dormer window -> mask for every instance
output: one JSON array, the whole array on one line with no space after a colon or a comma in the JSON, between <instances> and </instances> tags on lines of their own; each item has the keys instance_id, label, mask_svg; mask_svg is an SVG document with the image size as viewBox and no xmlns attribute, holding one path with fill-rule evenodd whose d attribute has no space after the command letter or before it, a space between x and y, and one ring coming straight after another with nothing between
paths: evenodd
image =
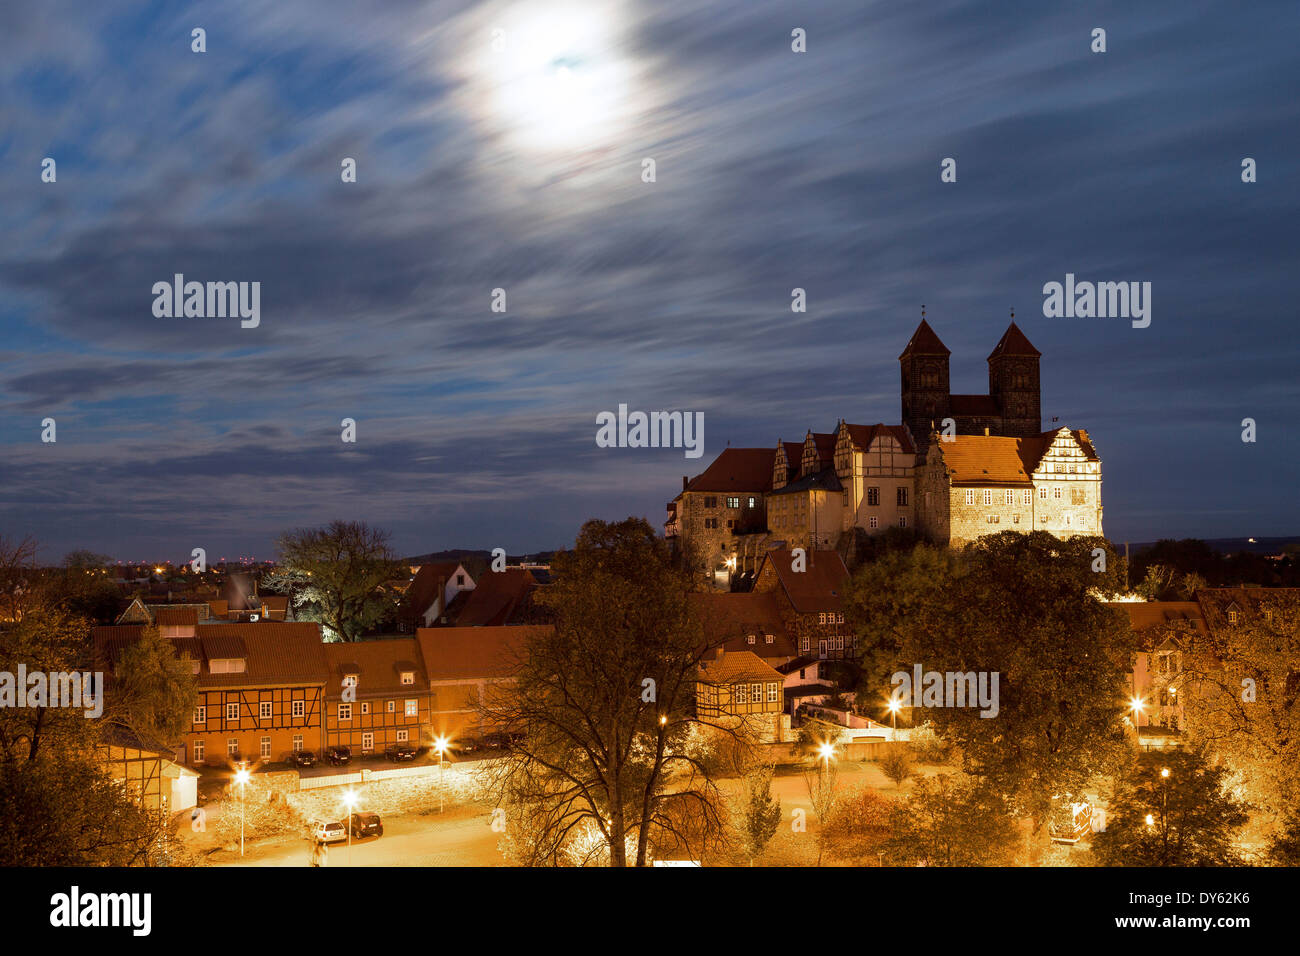
<instances>
[{"instance_id":1,"label":"dormer window","mask_svg":"<svg viewBox=\"0 0 1300 956\"><path fill-rule=\"evenodd\" d=\"M414 672L410 671L403 671L400 675L401 685L414 685Z\"/></svg>"},{"instance_id":2,"label":"dormer window","mask_svg":"<svg viewBox=\"0 0 1300 956\"><path fill-rule=\"evenodd\" d=\"M747 635L747 644L752 645L756 644L756 635L752 633Z\"/></svg>"},{"instance_id":3,"label":"dormer window","mask_svg":"<svg viewBox=\"0 0 1300 956\"><path fill-rule=\"evenodd\" d=\"M240 658L229 658L221 659L209 659L209 672L213 674L232 673L244 673L246 669L246 663L244 659Z\"/></svg>"}]
</instances>

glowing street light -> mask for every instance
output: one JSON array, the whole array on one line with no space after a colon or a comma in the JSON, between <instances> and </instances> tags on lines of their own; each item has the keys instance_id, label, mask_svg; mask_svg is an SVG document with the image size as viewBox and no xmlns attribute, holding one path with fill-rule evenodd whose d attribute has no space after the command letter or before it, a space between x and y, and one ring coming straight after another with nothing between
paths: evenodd
<instances>
[{"instance_id":1,"label":"glowing street light","mask_svg":"<svg viewBox=\"0 0 1300 956\"><path fill-rule=\"evenodd\" d=\"M434 739L434 747L439 757L439 781L440 813L444 811L445 771L444 756L448 748L448 739L444 736L439 736Z\"/></svg>"},{"instance_id":2,"label":"glowing street light","mask_svg":"<svg viewBox=\"0 0 1300 956\"><path fill-rule=\"evenodd\" d=\"M834 747L830 742L825 741L818 745L818 753L822 760L824 773L828 771L828 764L829 760L834 754Z\"/></svg>"},{"instance_id":3,"label":"glowing street light","mask_svg":"<svg viewBox=\"0 0 1300 956\"><path fill-rule=\"evenodd\" d=\"M245 847L245 788L250 776L249 772L246 767L246 763L241 763L240 767L235 775L235 781L240 785L241 803L240 857L243 858Z\"/></svg>"},{"instance_id":4,"label":"glowing street light","mask_svg":"<svg viewBox=\"0 0 1300 956\"><path fill-rule=\"evenodd\" d=\"M891 695L887 704L887 708L891 716L891 728L893 732L891 737L896 740L896 716L902 706L901 700L897 696Z\"/></svg>"}]
</instances>

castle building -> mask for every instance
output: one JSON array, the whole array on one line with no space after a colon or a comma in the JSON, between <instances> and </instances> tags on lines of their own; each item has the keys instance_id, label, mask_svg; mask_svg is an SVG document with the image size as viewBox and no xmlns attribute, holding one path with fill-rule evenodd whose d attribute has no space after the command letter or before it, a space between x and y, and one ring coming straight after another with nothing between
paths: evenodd
<instances>
[{"instance_id":1,"label":"castle building","mask_svg":"<svg viewBox=\"0 0 1300 956\"><path fill-rule=\"evenodd\" d=\"M956 547L996 532L1044 530L1060 537L1102 534L1101 463L1087 431L1064 428L1041 430L1040 354L1013 320L988 357L989 394L952 394L949 379L949 351L923 317L900 356L901 425L853 425L841 419L830 433L807 432L802 442L778 442L774 450L727 448L701 476L683 480L683 492L669 504L665 534L676 546L690 545L721 582L756 573L766 552L774 548L833 549L858 529L876 535L890 528L914 528L934 543Z\"/></svg>"}]
</instances>

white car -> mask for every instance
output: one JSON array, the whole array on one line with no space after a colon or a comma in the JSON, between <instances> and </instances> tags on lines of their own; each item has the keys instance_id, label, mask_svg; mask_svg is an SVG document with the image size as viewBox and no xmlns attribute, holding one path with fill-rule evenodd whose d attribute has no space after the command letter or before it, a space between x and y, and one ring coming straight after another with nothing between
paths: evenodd
<instances>
[{"instance_id":1,"label":"white car","mask_svg":"<svg viewBox=\"0 0 1300 956\"><path fill-rule=\"evenodd\" d=\"M329 843L345 841L348 837L347 827L341 822L318 822L313 825L313 835L317 843Z\"/></svg>"}]
</instances>

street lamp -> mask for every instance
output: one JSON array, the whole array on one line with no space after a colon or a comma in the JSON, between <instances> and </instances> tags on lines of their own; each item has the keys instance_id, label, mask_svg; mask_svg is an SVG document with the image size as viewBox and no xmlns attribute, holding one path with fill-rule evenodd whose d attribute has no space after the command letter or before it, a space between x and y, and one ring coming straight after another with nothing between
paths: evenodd
<instances>
[{"instance_id":1,"label":"street lamp","mask_svg":"<svg viewBox=\"0 0 1300 956\"><path fill-rule=\"evenodd\" d=\"M899 699L895 696L891 696L887 707L891 716L891 728L892 730L891 739L896 740L896 717L902 705Z\"/></svg>"},{"instance_id":2,"label":"street lamp","mask_svg":"<svg viewBox=\"0 0 1300 956\"><path fill-rule=\"evenodd\" d=\"M445 771L444 756L448 748L448 739L444 736L437 736L434 741L434 747L439 757L439 784L440 806L440 814L444 809Z\"/></svg>"},{"instance_id":3,"label":"street lamp","mask_svg":"<svg viewBox=\"0 0 1300 956\"><path fill-rule=\"evenodd\" d=\"M240 845L240 853L241 859L244 855L245 841L245 787L250 777L250 775L246 767L246 763L241 763L240 767L235 775L236 782L240 785L241 801L241 822Z\"/></svg>"},{"instance_id":4,"label":"street lamp","mask_svg":"<svg viewBox=\"0 0 1300 956\"><path fill-rule=\"evenodd\" d=\"M347 809L347 819L346 824L347 828L348 848L348 865L351 866L351 861L350 848L351 850L352 826L351 819L353 808L358 804L358 797L356 793L352 791L347 791L343 796L343 802Z\"/></svg>"},{"instance_id":5,"label":"street lamp","mask_svg":"<svg viewBox=\"0 0 1300 956\"><path fill-rule=\"evenodd\" d=\"M818 753L822 760L824 773L828 771L828 764L829 760L834 753L834 747L830 742L824 741L818 746Z\"/></svg>"}]
</instances>

